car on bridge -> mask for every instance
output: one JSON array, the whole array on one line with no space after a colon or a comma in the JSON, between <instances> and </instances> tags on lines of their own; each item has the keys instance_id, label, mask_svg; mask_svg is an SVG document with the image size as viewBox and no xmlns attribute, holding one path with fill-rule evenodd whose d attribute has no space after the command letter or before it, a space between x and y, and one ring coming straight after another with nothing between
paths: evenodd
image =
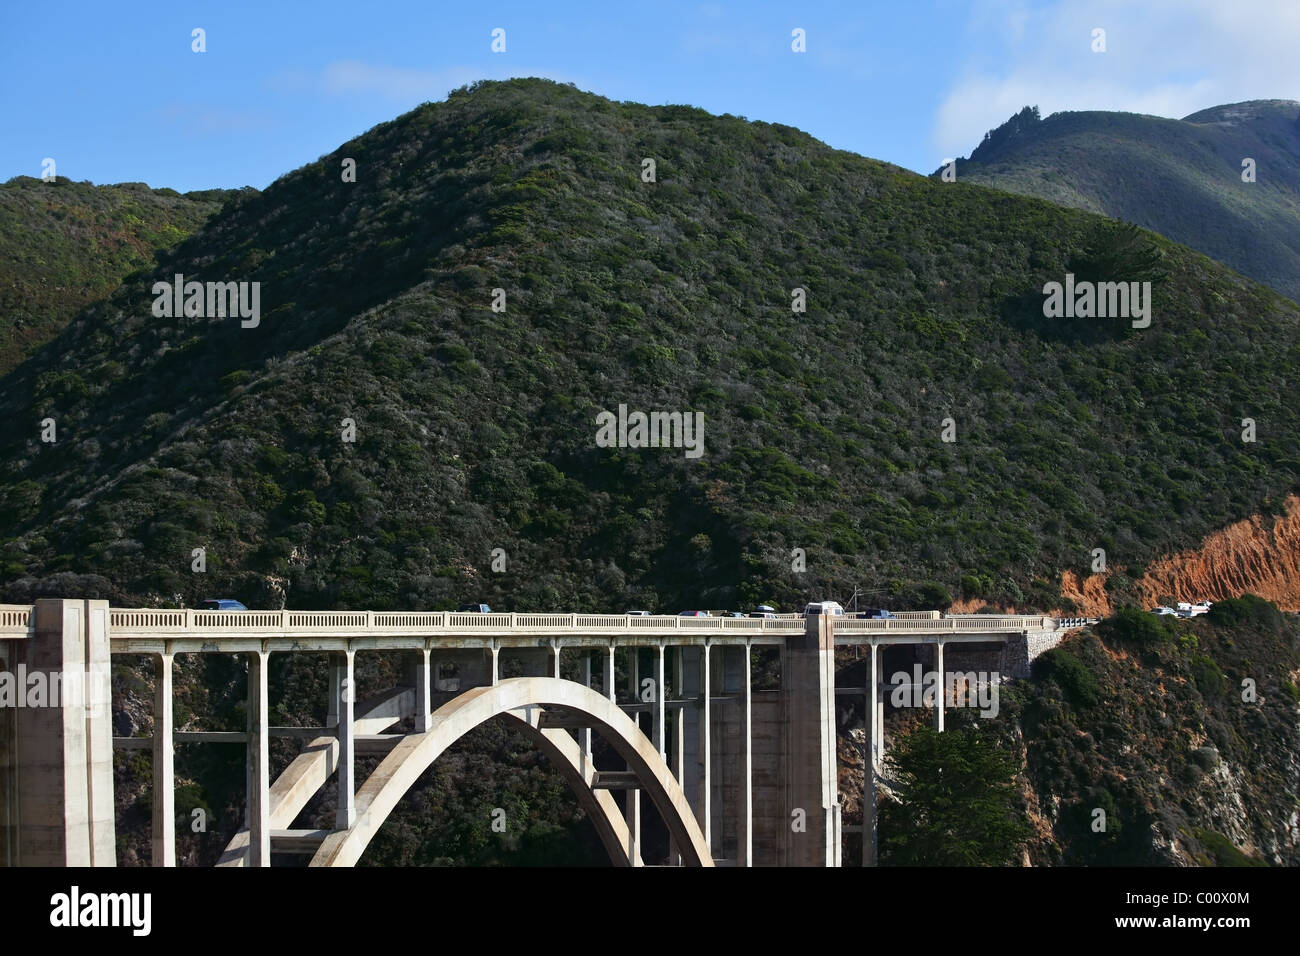
<instances>
[{"instance_id":1,"label":"car on bridge","mask_svg":"<svg viewBox=\"0 0 1300 956\"><path fill-rule=\"evenodd\" d=\"M651 612L647 610L630 610L624 612L625 616L651 616Z\"/></svg>"},{"instance_id":2,"label":"car on bridge","mask_svg":"<svg viewBox=\"0 0 1300 956\"><path fill-rule=\"evenodd\" d=\"M895 617L891 612L886 609L880 608L867 608L857 613L858 619L894 619Z\"/></svg>"},{"instance_id":3,"label":"car on bridge","mask_svg":"<svg viewBox=\"0 0 1300 956\"><path fill-rule=\"evenodd\" d=\"M711 615L708 611L692 610L680 612L679 616L698 617L711 617Z\"/></svg>"},{"instance_id":4,"label":"car on bridge","mask_svg":"<svg viewBox=\"0 0 1300 956\"><path fill-rule=\"evenodd\" d=\"M758 605L754 611L749 612L748 617L752 618L773 619L777 616L775 610L772 606L764 605Z\"/></svg>"},{"instance_id":5,"label":"car on bridge","mask_svg":"<svg viewBox=\"0 0 1300 956\"><path fill-rule=\"evenodd\" d=\"M804 610L804 616L827 615L836 615L843 616L844 612L843 608L838 602L832 601L822 601L818 602L811 602L807 604Z\"/></svg>"},{"instance_id":6,"label":"car on bridge","mask_svg":"<svg viewBox=\"0 0 1300 956\"><path fill-rule=\"evenodd\" d=\"M209 610L249 610L242 602L232 599L206 599L201 602L198 609Z\"/></svg>"},{"instance_id":7,"label":"car on bridge","mask_svg":"<svg viewBox=\"0 0 1300 956\"><path fill-rule=\"evenodd\" d=\"M492 613L491 609L488 605L479 603L467 603L461 604L457 607L457 612L464 613Z\"/></svg>"}]
</instances>

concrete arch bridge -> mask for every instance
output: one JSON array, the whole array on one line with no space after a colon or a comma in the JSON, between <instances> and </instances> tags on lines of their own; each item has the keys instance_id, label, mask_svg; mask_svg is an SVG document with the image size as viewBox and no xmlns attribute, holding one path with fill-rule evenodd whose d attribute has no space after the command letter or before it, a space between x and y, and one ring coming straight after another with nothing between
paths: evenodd
<instances>
[{"instance_id":1,"label":"concrete arch bridge","mask_svg":"<svg viewBox=\"0 0 1300 956\"><path fill-rule=\"evenodd\" d=\"M115 865L112 751L147 748L153 755L153 864L176 865L175 744L215 742L245 744L248 780L246 825L227 846L218 866L270 865L273 853L310 853L312 866L352 866L419 775L465 733L491 719L508 720L542 750L571 787L615 866L642 866L642 810L656 814L669 836L669 862L684 865L841 865L843 834L861 832L862 863L874 860L874 812L859 827L840 824L836 697L858 697L865 720L864 794L871 795L884 750L885 662L923 659L943 675L945 648L983 655L997 678L1024 675L1033 657L1059 642L1067 627L1051 618L909 612L885 621L826 617L736 618L637 617L620 615L335 611L219 611L111 608L103 601L48 599L29 606L0 606L0 858L10 865ZM242 732L185 733L174 729L172 673L176 654L241 654L248 662L248 728ZM269 723L267 668L270 654L327 653L330 676L328 716L322 727L275 727ZM153 736L113 737L109 674L112 655L152 655L156 669ZM353 700L356 654L408 651L409 682L369 701ZM329 830L292 830L301 809L331 780L337 780L336 824ZM855 647L866 663L861 685L835 687L835 648ZM270 778L269 739L299 738L304 749L274 781ZM779 687L754 689L754 655L779 656ZM598 770L594 762L593 733L605 741L626 769ZM383 754L373 774L357 784L357 754ZM27 707L35 684L60 688L58 701ZM621 698L615 680L615 652L626 655L627 686ZM958 701L945 693L932 703L936 725ZM5 688L27 695L6 705ZM572 678L561 678L562 654ZM408 719L413 730L392 732Z\"/></svg>"}]
</instances>

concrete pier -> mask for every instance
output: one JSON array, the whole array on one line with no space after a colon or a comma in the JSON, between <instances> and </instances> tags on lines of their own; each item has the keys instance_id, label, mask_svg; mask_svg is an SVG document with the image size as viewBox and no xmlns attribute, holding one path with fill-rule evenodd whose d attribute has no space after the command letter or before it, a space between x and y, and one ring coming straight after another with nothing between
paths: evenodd
<instances>
[{"instance_id":1,"label":"concrete pier","mask_svg":"<svg viewBox=\"0 0 1300 956\"><path fill-rule=\"evenodd\" d=\"M834 618L830 615L808 616L804 635L788 637L782 652L782 696L786 743L783 767L790 820L782 863L789 866L835 866L839 854L837 761L834 707Z\"/></svg>"},{"instance_id":2,"label":"concrete pier","mask_svg":"<svg viewBox=\"0 0 1300 956\"><path fill-rule=\"evenodd\" d=\"M156 867L174 867L176 863L176 823L174 795L173 680L173 654L163 653L155 657L154 723L152 746L153 765L152 824L152 865Z\"/></svg>"},{"instance_id":3,"label":"concrete pier","mask_svg":"<svg viewBox=\"0 0 1300 956\"><path fill-rule=\"evenodd\" d=\"M249 854L249 866L270 867L271 826L270 819L271 807L269 765L269 701L267 673L269 654L263 651L255 651L248 654L248 671L247 820L250 833Z\"/></svg>"},{"instance_id":4,"label":"concrete pier","mask_svg":"<svg viewBox=\"0 0 1300 956\"><path fill-rule=\"evenodd\" d=\"M338 776L338 797L336 819L336 828L343 829L352 826L356 818L354 803L355 791L355 733L354 652L348 651L334 655L333 665L338 675L338 731L339 753Z\"/></svg>"},{"instance_id":5,"label":"concrete pier","mask_svg":"<svg viewBox=\"0 0 1300 956\"><path fill-rule=\"evenodd\" d=\"M7 669L27 673L27 686L16 689L25 696L24 705L13 707L6 716L10 736L7 748L6 857L16 866L115 866L109 662L108 603L103 601L41 599L33 605L33 634L28 640L10 644Z\"/></svg>"}]
</instances>

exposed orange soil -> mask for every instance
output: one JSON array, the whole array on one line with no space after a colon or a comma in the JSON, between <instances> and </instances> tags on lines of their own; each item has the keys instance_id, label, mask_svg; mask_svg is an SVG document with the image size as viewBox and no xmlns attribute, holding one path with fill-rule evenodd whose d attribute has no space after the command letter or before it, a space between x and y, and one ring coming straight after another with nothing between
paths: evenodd
<instances>
[{"instance_id":1,"label":"exposed orange soil","mask_svg":"<svg viewBox=\"0 0 1300 956\"><path fill-rule=\"evenodd\" d=\"M1285 610L1300 610L1300 499L1293 495L1287 498L1285 517L1255 515L1206 536L1199 547L1154 561L1136 587L1145 606L1155 606L1162 597L1172 596L1175 601L1219 600L1249 592L1272 601ZM1076 573L1062 572L1061 594L1074 600L1086 616L1106 616L1114 611L1104 586L1107 574L1089 575L1080 582Z\"/></svg>"}]
</instances>

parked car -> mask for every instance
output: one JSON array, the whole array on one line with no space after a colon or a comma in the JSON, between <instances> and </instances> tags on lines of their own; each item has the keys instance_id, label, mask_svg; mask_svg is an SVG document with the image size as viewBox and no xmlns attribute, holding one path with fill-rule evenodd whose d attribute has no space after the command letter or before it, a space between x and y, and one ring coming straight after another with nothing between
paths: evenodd
<instances>
[{"instance_id":1,"label":"parked car","mask_svg":"<svg viewBox=\"0 0 1300 956\"><path fill-rule=\"evenodd\" d=\"M630 610L623 613L627 616L651 616L651 612L644 610Z\"/></svg>"},{"instance_id":2,"label":"parked car","mask_svg":"<svg viewBox=\"0 0 1300 956\"><path fill-rule=\"evenodd\" d=\"M842 607L838 602L832 601L821 601L819 602L812 602L807 604L804 611L805 616L819 615L823 614L830 615L843 615L844 611Z\"/></svg>"},{"instance_id":3,"label":"parked car","mask_svg":"<svg viewBox=\"0 0 1300 956\"><path fill-rule=\"evenodd\" d=\"M492 613L491 609L487 604L471 603L458 605L457 612L480 613Z\"/></svg>"},{"instance_id":4,"label":"parked car","mask_svg":"<svg viewBox=\"0 0 1300 956\"><path fill-rule=\"evenodd\" d=\"M198 609L211 610L249 610L242 602L232 599L206 599L201 602Z\"/></svg>"},{"instance_id":5,"label":"parked car","mask_svg":"<svg viewBox=\"0 0 1300 956\"><path fill-rule=\"evenodd\" d=\"M692 610L680 612L679 616L700 617L712 617L708 611Z\"/></svg>"}]
</instances>

